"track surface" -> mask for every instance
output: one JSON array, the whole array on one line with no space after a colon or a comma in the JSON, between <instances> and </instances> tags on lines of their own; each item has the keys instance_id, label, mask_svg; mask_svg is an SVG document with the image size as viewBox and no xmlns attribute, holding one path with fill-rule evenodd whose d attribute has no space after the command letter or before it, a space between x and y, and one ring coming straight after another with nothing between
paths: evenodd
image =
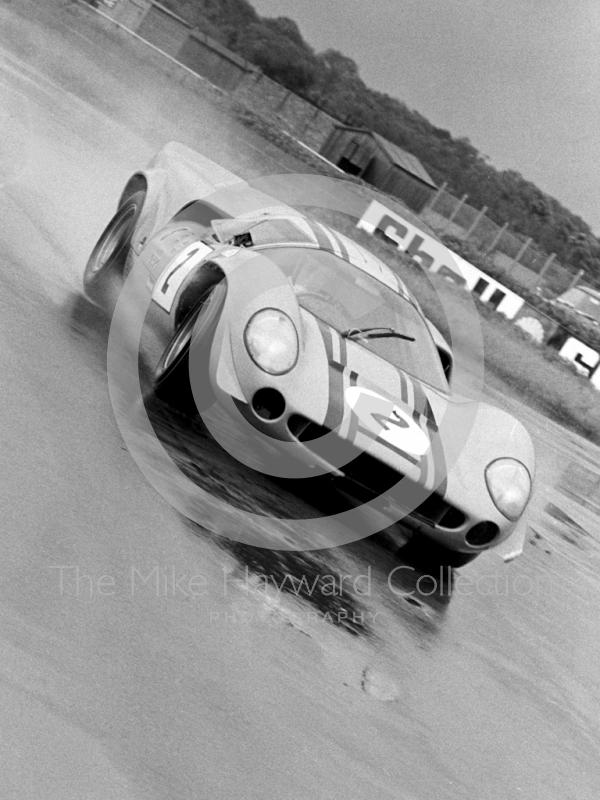
<instances>
[{"instance_id":1,"label":"track surface","mask_svg":"<svg viewBox=\"0 0 600 800\"><path fill-rule=\"evenodd\" d=\"M400 563L374 542L362 542L339 551L280 557L229 545L214 534L229 521L216 519L204 529L186 523L145 481L121 441L108 398L105 367L107 320L80 299L81 274L87 255L109 218L126 177L170 139L189 144L243 177L301 169L202 99L141 63L94 28L94 15L64 2L32 3L0 3L0 266L2 536L0 540L0 798L178 798L374 798L506 800L510 798L597 800L600 781L599 525L594 506L580 498L584 478L596 474L600 451L521 406L511 404L533 432L540 457L539 488L532 515L530 541L522 558L507 566L489 553L465 569L450 598L447 584L405 597L420 576L408 569L387 577ZM303 502L227 475L230 464L200 438L190 440L167 408L155 411L176 459L221 492L254 509ZM265 587L251 575L267 573L281 580L288 573L319 580L310 602ZM341 591L325 577L340 571L349 576Z\"/></svg>"}]
</instances>

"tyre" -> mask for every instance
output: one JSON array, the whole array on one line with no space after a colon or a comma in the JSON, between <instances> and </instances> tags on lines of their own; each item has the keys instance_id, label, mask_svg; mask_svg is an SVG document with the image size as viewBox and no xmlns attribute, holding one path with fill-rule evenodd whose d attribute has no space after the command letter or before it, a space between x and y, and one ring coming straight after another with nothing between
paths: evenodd
<instances>
[{"instance_id":1,"label":"tyre","mask_svg":"<svg viewBox=\"0 0 600 800\"><path fill-rule=\"evenodd\" d=\"M96 305L106 306L111 295L111 281L121 283L130 249L133 234L145 200L146 195L145 191L138 191L131 195L119 208L100 237L91 254L85 269L83 281L86 294Z\"/></svg>"},{"instance_id":2,"label":"tyre","mask_svg":"<svg viewBox=\"0 0 600 800\"><path fill-rule=\"evenodd\" d=\"M209 378L209 361L215 331L220 317L226 294L226 282L220 279L205 287L194 307L185 318L167 346L155 370L153 387L155 395L165 402L187 413L197 413L208 409L215 400ZM195 396L190 383L190 355L193 363Z\"/></svg>"},{"instance_id":3,"label":"tyre","mask_svg":"<svg viewBox=\"0 0 600 800\"><path fill-rule=\"evenodd\" d=\"M397 551L400 556L416 566L427 569L437 569L441 567L447 567L457 569L471 563L480 553L467 553L451 550L422 535L415 534L408 542Z\"/></svg>"}]
</instances>

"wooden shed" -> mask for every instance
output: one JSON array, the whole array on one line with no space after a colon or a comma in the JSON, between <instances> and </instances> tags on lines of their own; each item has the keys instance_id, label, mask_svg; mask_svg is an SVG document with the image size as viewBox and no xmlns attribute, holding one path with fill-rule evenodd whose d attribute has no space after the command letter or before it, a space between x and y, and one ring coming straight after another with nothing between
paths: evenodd
<instances>
[{"instance_id":1,"label":"wooden shed","mask_svg":"<svg viewBox=\"0 0 600 800\"><path fill-rule=\"evenodd\" d=\"M320 150L321 155L348 173L360 177L380 190L396 197L403 201L409 208L419 213L431 198L437 187L421 163L416 157L372 131L340 124L335 126Z\"/></svg>"}]
</instances>

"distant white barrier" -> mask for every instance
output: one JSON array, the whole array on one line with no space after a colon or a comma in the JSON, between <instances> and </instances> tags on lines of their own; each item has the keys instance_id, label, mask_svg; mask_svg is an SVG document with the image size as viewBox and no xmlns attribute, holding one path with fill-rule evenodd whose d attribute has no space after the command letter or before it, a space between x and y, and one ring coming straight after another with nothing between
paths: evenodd
<instances>
[{"instance_id":1,"label":"distant white barrier","mask_svg":"<svg viewBox=\"0 0 600 800\"><path fill-rule=\"evenodd\" d=\"M410 221L377 201L372 201L356 226L372 234L376 232L403 252L409 254L428 270L446 277L467 288L509 319L513 320L526 302L523 298L457 254ZM560 356L574 364L580 373L589 377L594 387L600 391L600 353L574 337L569 337L558 352ZM516 322L528 333L528 329L521 321Z\"/></svg>"},{"instance_id":2,"label":"distant white barrier","mask_svg":"<svg viewBox=\"0 0 600 800\"><path fill-rule=\"evenodd\" d=\"M432 236L377 201L372 201L356 226L372 233L378 230L383 237L420 262L423 267L448 278L478 294L483 302L488 302L498 311L510 319L514 318L524 304L524 299L481 270L452 251Z\"/></svg>"}]
</instances>

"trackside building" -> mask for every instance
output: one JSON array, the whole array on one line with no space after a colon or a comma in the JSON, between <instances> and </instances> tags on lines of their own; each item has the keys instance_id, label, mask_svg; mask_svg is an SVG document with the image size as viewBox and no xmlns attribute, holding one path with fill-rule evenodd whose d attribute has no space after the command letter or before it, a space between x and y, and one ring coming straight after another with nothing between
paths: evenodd
<instances>
[{"instance_id":1,"label":"trackside building","mask_svg":"<svg viewBox=\"0 0 600 800\"><path fill-rule=\"evenodd\" d=\"M336 123L320 151L325 158L348 173L356 176L383 192L399 198L412 210L418 213L428 204L437 188L418 158L373 132Z\"/></svg>"}]
</instances>

